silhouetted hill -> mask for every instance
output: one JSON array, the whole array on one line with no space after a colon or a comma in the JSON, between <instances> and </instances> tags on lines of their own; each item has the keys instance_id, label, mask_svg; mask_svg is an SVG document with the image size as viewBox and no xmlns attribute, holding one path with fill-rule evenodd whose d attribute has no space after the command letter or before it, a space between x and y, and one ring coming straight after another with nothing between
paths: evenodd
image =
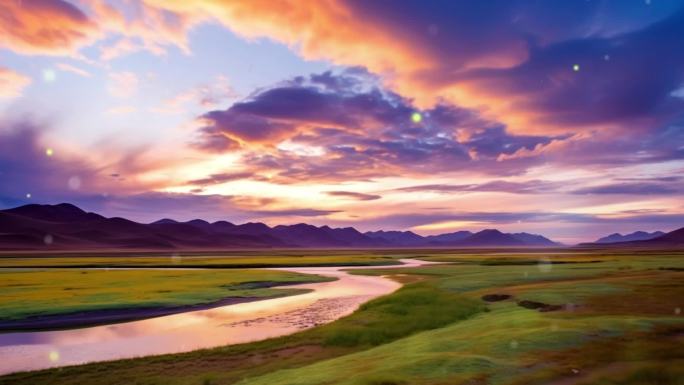
<instances>
[{"instance_id":1,"label":"silhouetted hill","mask_svg":"<svg viewBox=\"0 0 684 385\"><path fill-rule=\"evenodd\" d=\"M456 244L473 235L473 233L469 231L459 231L455 232L435 235L425 237L425 239L428 243L436 245L452 245Z\"/></svg>"},{"instance_id":2,"label":"silhouetted hill","mask_svg":"<svg viewBox=\"0 0 684 385\"><path fill-rule=\"evenodd\" d=\"M363 234L369 237L380 240L388 244L399 246L417 246L425 244L425 238L410 231L386 231L381 230L377 231L370 231Z\"/></svg>"},{"instance_id":3,"label":"silhouetted hill","mask_svg":"<svg viewBox=\"0 0 684 385\"><path fill-rule=\"evenodd\" d=\"M666 234L661 231L657 231L650 233L642 231L637 231L632 233L624 235L618 233L614 233L596 240L594 243L612 243L623 242L636 241L647 240L655 238Z\"/></svg>"},{"instance_id":4,"label":"silhouetted hill","mask_svg":"<svg viewBox=\"0 0 684 385\"><path fill-rule=\"evenodd\" d=\"M109 218L86 211L67 203L55 205L28 205L0 211L0 249L10 250L31 249L43 250L98 249L128 248L135 249L164 249L181 248L204 249L281 247L446 247L539 246L556 245L551 241L538 235L524 233L506 234L494 229L484 230L474 234L468 231L462 231L424 237L409 231L379 231L362 233L352 227L334 228L303 223L270 227L264 223L252 222L238 225L225 221L209 222L199 219L182 222L167 218L147 224L138 223L124 218Z\"/></svg>"},{"instance_id":5,"label":"silhouetted hill","mask_svg":"<svg viewBox=\"0 0 684 385\"><path fill-rule=\"evenodd\" d=\"M527 244L525 242L516 238L510 234L506 234L494 229L486 229L471 235L458 242L457 245L462 246L522 246Z\"/></svg>"},{"instance_id":6,"label":"silhouetted hill","mask_svg":"<svg viewBox=\"0 0 684 385\"><path fill-rule=\"evenodd\" d=\"M628 243L638 245L657 246L665 246L684 245L684 227L679 229L678 229L660 236L652 239L632 242Z\"/></svg>"},{"instance_id":7,"label":"silhouetted hill","mask_svg":"<svg viewBox=\"0 0 684 385\"><path fill-rule=\"evenodd\" d=\"M511 233L510 235L528 245L541 246L558 246L562 244L558 243L551 240L541 235L533 234L523 232L521 233Z\"/></svg>"},{"instance_id":8,"label":"silhouetted hill","mask_svg":"<svg viewBox=\"0 0 684 385\"><path fill-rule=\"evenodd\" d=\"M102 216L92 213L88 213L74 205L65 203L54 205L47 205L31 204L18 207L12 209L4 210L4 212L44 221L59 222L71 222L92 220L104 218Z\"/></svg>"}]
</instances>

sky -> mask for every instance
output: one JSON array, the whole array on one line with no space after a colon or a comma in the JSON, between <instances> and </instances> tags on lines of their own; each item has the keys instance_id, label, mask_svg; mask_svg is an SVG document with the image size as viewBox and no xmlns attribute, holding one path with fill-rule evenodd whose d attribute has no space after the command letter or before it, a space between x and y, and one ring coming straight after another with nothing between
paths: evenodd
<instances>
[{"instance_id":1,"label":"sky","mask_svg":"<svg viewBox=\"0 0 684 385\"><path fill-rule=\"evenodd\" d=\"M149 223L160 218L222 220L276 224L310 223L316 225L353 226L360 230L410 230L423 235L489 228L538 233L567 244L591 240L615 232L674 230L684 224L684 0L563 1L290 0L246 1L198 0L0 0L0 209L32 203L73 203L87 210Z\"/></svg>"}]
</instances>

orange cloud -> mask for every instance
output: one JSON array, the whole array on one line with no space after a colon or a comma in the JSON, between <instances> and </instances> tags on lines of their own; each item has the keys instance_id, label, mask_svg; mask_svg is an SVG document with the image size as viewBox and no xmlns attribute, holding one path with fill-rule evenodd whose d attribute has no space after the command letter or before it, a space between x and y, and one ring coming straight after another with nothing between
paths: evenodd
<instances>
[{"instance_id":1,"label":"orange cloud","mask_svg":"<svg viewBox=\"0 0 684 385\"><path fill-rule=\"evenodd\" d=\"M186 53L190 52L187 36L189 31L197 24L208 19L180 13L172 12L165 9L153 7L141 2L135 4L135 17L126 18L121 11L100 0L92 1L91 9L102 29L114 34L124 35L114 42L100 47L100 59L108 60L134 52L142 50L146 50L157 55L165 55L167 46L176 46Z\"/></svg>"},{"instance_id":2,"label":"orange cloud","mask_svg":"<svg viewBox=\"0 0 684 385\"><path fill-rule=\"evenodd\" d=\"M31 79L9 69L0 67L0 98L14 98L20 96L22 93L23 89L31 83Z\"/></svg>"},{"instance_id":3,"label":"orange cloud","mask_svg":"<svg viewBox=\"0 0 684 385\"><path fill-rule=\"evenodd\" d=\"M215 0L203 0L191 2L179 0L145 0L145 3L154 8L169 10L193 20L217 19L236 33L249 38L268 37L282 42L300 51L307 59L331 59L341 64L350 65L362 64L375 72L396 71L411 72L429 68L437 63L408 42L397 39L395 35L379 25L365 21L338 1L330 0L307 2L288 0L225 1ZM397 63L401 63L402 68L396 68Z\"/></svg>"},{"instance_id":4,"label":"orange cloud","mask_svg":"<svg viewBox=\"0 0 684 385\"><path fill-rule=\"evenodd\" d=\"M30 1L9 0L0 2L0 46L24 54L62 55L72 53L79 48L92 42L100 36L99 30L96 24L85 14L79 9L71 4L61 0L36 0Z\"/></svg>"},{"instance_id":5,"label":"orange cloud","mask_svg":"<svg viewBox=\"0 0 684 385\"><path fill-rule=\"evenodd\" d=\"M605 57L607 51L641 60L630 44L617 44L622 38L641 44L657 35L657 29L647 28L623 35L592 34L579 24L571 28L549 29L543 26L600 14L600 9L589 5L585 14L565 16L555 12L552 5L536 6L514 3L485 6L472 2L447 2L423 5L418 2L349 2L342 0L301 1L291 0L260 0L246 1L202 0L190 2L182 0L143 0L148 7L171 12L189 25L216 20L239 35L249 38L269 38L287 45L309 59L325 59L341 65L361 65L382 76L387 86L402 95L413 97L417 107L428 108L443 100L480 111L488 118L503 122L511 132L531 134L591 132L599 129L623 127L628 122L640 127L647 125L633 120L652 114L646 107L628 108L634 105L648 106L656 104L633 97L626 100L618 95L626 93L636 94L624 86L621 79L636 77L620 75ZM639 74L646 64L620 67L633 74ZM675 15L660 28L675 28L679 21ZM542 25L535 22L543 16L549 17ZM609 20L603 20L607 31L611 31ZM640 84L636 88L649 89L649 84ZM576 38L576 45L562 44ZM672 46L662 52L671 52L679 47ZM666 65L649 62L648 66Z\"/></svg>"},{"instance_id":6,"label":"orange cloud","mask_svg":"<svg viewBox=\"0 0 684 385\"><path fill-rule=\"evenodd\" d=\"M397 34L401 29L381 23L365 14L360 14L339 0L325 0L313 2L305 2L292 0L244 1L203 0L191 2L180 0L144 0L149 7L168 10L196 23L206 20L218 19L223 25L240 35L249 38L265 37L279 41L298 51L307 59L326 59L342 65L363 65L371 71L382 74L385 84L403 95L410 95L418 107L428 108L445 99L462 106L482 110L489 117L504 122L515 132L530 132L528 123L532 118L527 111L519 111L505 98L485 92L477 83L434 80L434 74L446 72L444 59L432 48L421 45L420 40L408 34ZM516 65L527 57L524 44L511 44L500 51L482 54L475 58L463 58L459 65L464 69L480 66L498 68ZM542 127L534 131L538 133L549 131ZM427 26L426 33L435 32Z\"/></svg>"}]
</instances>

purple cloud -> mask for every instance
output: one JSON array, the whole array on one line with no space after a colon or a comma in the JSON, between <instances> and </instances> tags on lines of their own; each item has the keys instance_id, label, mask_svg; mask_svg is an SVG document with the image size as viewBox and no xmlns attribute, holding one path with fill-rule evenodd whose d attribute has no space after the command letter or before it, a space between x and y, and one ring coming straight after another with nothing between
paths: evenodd
<instances>
[{"instance_id":1,"label":"purple cloud","mask_svg":"<svg viewBox=\"0 0 684 385\"><path fill-rule=\"evenodd\" d=\"M532 160L510 162L503 168L499 161L500 156L512 154L523 149L530 150L555 140L563 140L569 136L523 136L510 134L503 125L483 119L476 111L442 103L421 112L421 122L412 122L411 115L418 110L408 99L379 86L377 78L359 67L336 72L330 72L292 79L256 93L243 102L236 103L226 110L209 112L201 117L208 124L199 131L200 143L203 139L212 150L218 147L223 140L271 145L272 150L264 152L263 148L246 154L243 161L256 171L265 170L276 172L281 181L317 178L322 179L366 179L392 172L430 173L448 171L461 167L497 174L520 173ZM314 163L309 155L283 150L275 146L284 139L313 148L318 148L322 154ZM468 138L459 140L459 135Z\"/></svg>"},{"instance_id":2,"label":"purple cloud","mask_svg":"<svg viewBox=\"0 0 684 385\"><path fill-rule=\"evenodd\" d=\"M447 184L433 184L412 186L396 189L396 191L411 192L436 192L440 193L465 192L502 192L522 194L535 194L556 192L562 185L561 183L538 180L534 180L523 182L511 182L499 180L478 184L467 184L463 185Z\"/></svg>"},{"instance_id":3,"label":"purple cloud","mask_svg":"<svg viewBox=\"0 0 684 385\"><path fill-rule=\"evenodd\" d=\"M325 194L335 197L349 198L357 200L364 201L376 200L381 199L380 195L345 191L330 191Z\"/></svg>"}]
</instances>

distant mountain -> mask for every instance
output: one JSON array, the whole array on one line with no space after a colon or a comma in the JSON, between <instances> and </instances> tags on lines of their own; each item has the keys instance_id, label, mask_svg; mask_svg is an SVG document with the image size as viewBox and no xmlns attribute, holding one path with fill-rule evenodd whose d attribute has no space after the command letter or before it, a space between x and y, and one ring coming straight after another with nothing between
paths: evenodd
<instances>
[{"instance_id":1,"label":"distant mountain","mask_svg":"<svg viewBox=\"0 0 684 385\"><path fill-rule=\"evenodd\" d=\"M412 232L388 231L367 232L366 235L382 239L396 246L420 246L424 247L435 246L443 247L447 246L462 247L516 246L557 246L561 244L552 241L540 235L525 233L506 234L494 229L489 229L474 233L467 231L460 231L423 237Z\"/></svg>"},{"instance_id":2,"label":"distant mountain","mask_svg":"<svg viewBox=\"0 0 684 385\"><path fill-rule=\"evenodd\" d=\"M562 244L551 240L541 235L533 234L523 232L521 233L515 233L509 234L512 236L528 245L541 246L558 246Z\"/></svg>"},{"instance_id":3,"label":"distant mountain","mask_svg":"<svg viewBox=\"0 0 684 385\"><path fill-rule=\"evenodd\" d=\"M425 237L426 241L431 244L438 245L451 245L456 244L461 241L473 235L473 233L469 231L459 231L455 232L435 235Z\"/></svg>"},{"instance_id":4,"label":"distant mountain","mask_svg":"<svg viewBox=\"0 0 684 385\"><path fill-rule=\"evenodd\" d=\"M665 233L661 231L657 231L650 233L642 231L637 231L632 233L624 235L618 233L614 233L610 235L600 238L593 243L602 243L600 244L623 242L636 241L647 240L655 238L664 235Z\"/></svg>"},{"instance_id":5,"label":"distant mountain","mask_svg":"<svg viewBox=\"0 0 684 385\"><path fill-rule=\"evenodd\" d=\"M410 231L386 231L381 230L377 231L370 231L363 234L371 238L381 240L389 244L399 246L417 246L425 244L426 238L414 233Z\"/></svg>"},{"instance_id":6,"label":"distant mountain","mask_svg":"<svg viewBox=\"0 0 684 385\"><path fill-rule=\"evenodd\" d=\"M458 246L525 246L526 243L510 234L506 234L494 229L486 229L471 235L465 238L457 243Z\"/></svg>"},{"instance_id":7,"label":"distant mountain","mask_svg":"<svg viewBox=\"0 0 684 385\"><path fill-rule=\"evenodd\" d=\"M28 205L6 210L0 210L0 249L10 250L33 249L73 250L100 249L170 249L174 248L201 249L284 247L484 247L509 246L552 246L557 244L539 235L524 233L506 234L494 229L484 230L476 233L461 231L424 237L409 231L378 231L362 233L352 227L334 228L303 223L270 227L264 223L252 222L238 225L225 221L209 222L199 219L182 222L167 218L147 224L139 223L122 218L109 218L85 211L73 205L64 203L56 205Z\"/></svg>"},{"instance_id":8,"label":"distant mountain","mask_svg":"<svg viewBox=\"0 0 684 385\"><path fill-rule=\"evenodd\" d=\"M654 238L646 240L629 242L624 244L632 245L645 246L660 246L664 247L677 246L684 246L684 227Z\"/></svg>"}]
</instances>

